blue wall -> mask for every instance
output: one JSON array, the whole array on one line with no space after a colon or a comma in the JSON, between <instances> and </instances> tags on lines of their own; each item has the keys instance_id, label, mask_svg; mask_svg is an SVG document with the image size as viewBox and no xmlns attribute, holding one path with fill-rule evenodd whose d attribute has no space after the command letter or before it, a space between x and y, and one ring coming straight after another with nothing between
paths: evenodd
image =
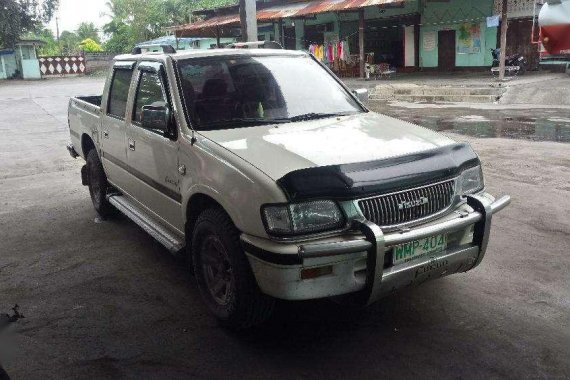
<instances>
[{"instance_id":1,"label":"blue wall","mask_svg":"<svg viewBox=\"0 0 570 380\"><path fill-rule=\"evenodd\" d=\"M437 32L444 30L456 30L456 49L458 45L459 33L458 31L462 24L467 23L479 23L481 32L481 49L479 53L458 54L456 50L456 67L464 67L489 66L492 64L491 48L496 48L497 36L497 28L487 28L486 23L486 17L493 15L493 0L487 0L471 1L469 0L451 0L447 3L442 2L430 3L426 3L422 11L422 25L420 31L420 67L438 67L438 55ZM434 49L429 51L424 49L424 40L425 34L430 32L436 33L436 43Z\"/></svg>"}]
</instances>

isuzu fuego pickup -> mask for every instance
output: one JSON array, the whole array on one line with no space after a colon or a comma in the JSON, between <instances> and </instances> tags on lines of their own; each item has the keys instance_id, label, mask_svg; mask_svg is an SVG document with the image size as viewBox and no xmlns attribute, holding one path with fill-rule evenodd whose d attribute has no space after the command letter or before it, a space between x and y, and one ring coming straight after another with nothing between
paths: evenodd
<instances>
[{"instance_id":1,"label":"isuzu fuego pickup","mask_svg":"<svg viewBox=\"0 0 570 380\"><path fill-rule=\"evenodd\" d=\"M301 300L328 298L367 305L401 288L473 269L481 263L487 247L493 215L511 203L508 196L497 199L486 192L479 158L469 145L455 142L442 134L367 110L367 90L350 90L329 70L307 53L274 49L224 49L177 52L165 47L162 53L134 53L116 57L102 96L71 98L69 106L70 154L87 162L81 171L83 184L88 187L95 210L105 219L122 212L173 253L185 254L207 307L226 327L243 328L263 322L270 314L276 299Z\"/></svg>"}]
</instances>

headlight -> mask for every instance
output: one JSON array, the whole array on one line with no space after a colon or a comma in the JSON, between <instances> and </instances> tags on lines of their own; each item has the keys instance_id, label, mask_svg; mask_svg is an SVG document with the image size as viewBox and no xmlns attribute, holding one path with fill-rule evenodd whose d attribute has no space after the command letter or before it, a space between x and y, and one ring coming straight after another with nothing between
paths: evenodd
<instances>
[{"instance_id":1,"label":"headlight","mask_svg":"<svg viewBox=\"0 0 570 380\"><path fill-rule=\"evenodd\" d=\"M262 214L268 234L275 235L285 236L292 235L300 235L321 232L341 228L345 223L343 214L336 203L332 201L323 200L284 205L267 205L262 208Z\"/></svg>"},{"instance_id":2,"label":"headlight","mask_svg":"<svg viewBox=\"0 0 570 380\"><path fill-rule=\"evenodd\" d=\"M478 192L484 188L484 182L482 170L481 166L477 166L463 171L459 179L459 194L464 195L473 194Z\"/></svg>"}]
</instances>

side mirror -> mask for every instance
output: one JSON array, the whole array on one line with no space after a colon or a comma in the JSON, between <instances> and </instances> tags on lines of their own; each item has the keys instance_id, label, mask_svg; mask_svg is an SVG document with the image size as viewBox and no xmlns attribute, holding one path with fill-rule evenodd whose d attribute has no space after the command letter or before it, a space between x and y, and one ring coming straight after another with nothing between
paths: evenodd
<instances>
[{"instance_id":1,"label":"side mirror","mask_svg":"<svg viewBox=\"0 0 570 380\"><path fill-rule=\"evenodd\" d=\"M360 88L360 89L353 90L353 94L358 98L360 102L366 105L368 104L369 100L369 93L368 89L364 88Z\"/></svg>"},{"instance_id":2,"label":"side mirror","mask_svg":"<svg viewBox=\"0 0 570 380\"><path fill-rule=\"evenodd\" d=\"M143 128L155 130L163 132L165 137L171 137L170 129L171 119L171 115L170 108L166 105L155 106L151 105L142 106L141 123Z\"/></svg>"}]
</instances>

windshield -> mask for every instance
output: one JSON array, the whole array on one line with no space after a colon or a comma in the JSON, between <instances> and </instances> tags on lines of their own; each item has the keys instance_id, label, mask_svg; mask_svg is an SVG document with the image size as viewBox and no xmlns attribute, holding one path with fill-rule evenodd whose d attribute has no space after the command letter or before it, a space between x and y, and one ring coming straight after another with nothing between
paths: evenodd
<instances>
[{"instance_id":1,"label":"windshield","mask_svg":"<svg viewBox=\"0 0 570 380\"><path fill-rule=\"evenodd\" d=\"M183 95L194 128L198 130L224 129L266 124L291 122L358 113L364 111L358 104L333 77L309 56L260 56L230 57L197 58L178 61L178 67Z\"/></svg>"}]
</instances>

